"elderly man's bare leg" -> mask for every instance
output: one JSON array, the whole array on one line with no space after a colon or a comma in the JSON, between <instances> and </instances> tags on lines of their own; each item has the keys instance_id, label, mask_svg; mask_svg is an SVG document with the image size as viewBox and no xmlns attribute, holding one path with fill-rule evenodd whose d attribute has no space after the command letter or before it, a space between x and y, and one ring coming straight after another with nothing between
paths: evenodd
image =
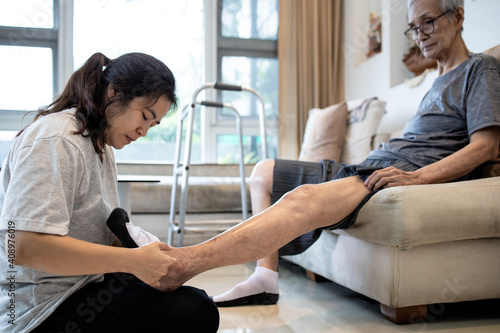
<instances>
[{"instance_id":1,"label":"elderly man's bare leg","mask_svg":"<svg viewBox=\"0 0 500 333\"><path fill-rule=\"evenodd\" d=\"M277 251L291 240L314 229L331 225L339 221L348 215L359 205L363 198L371 192L357 175L316 185L303 185L286 194L275 204L261 213L217 236L203 243L194 246L182 248L173 248L167 253L178 260L162 280L163 289L172 290L177 288L193 277L205 271L219 267L255 261Z\"/></svg>"},{"instance_id":2,"label":"elderly man's bare leg","mask_svg":"<svg viewBox=\"0 0 500 333\"><path fill-rule=\"evenodd\" d=\"M255 272L247 279L239 283L227 291L219 295L213 296L213 300L218 307L224 307L246 305L265 305L276 304L279 298L278 252L274 252L268 256L258 260ZM274 167L275 163L273 159L268 159L257 163L250 178L250 187L252 202L252 209L253 215L257 215L271 206L272 199L273 179Z\"/></svg>"}]
</instances>

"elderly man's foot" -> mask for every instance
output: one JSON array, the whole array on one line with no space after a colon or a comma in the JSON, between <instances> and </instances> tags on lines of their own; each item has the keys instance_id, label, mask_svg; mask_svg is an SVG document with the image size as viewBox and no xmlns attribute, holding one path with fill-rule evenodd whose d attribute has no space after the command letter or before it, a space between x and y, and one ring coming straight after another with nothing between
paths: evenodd
<instances>
[{"instance_id":1,"label":"elderly man's foot","mask_svg":"<svg viewBox=\"0 0 500 333\"><path fill-rule=\"evenodd\" d=\"M267 305L276 304L279 298L278 272L262 267L257 266L255 272L246 280L238 284L227 292L213 297L213 300L218 307L229 307L245 305Z\"/></svg>"},{"instance_id":2,"label":"elderly man's foot","mask_svg":"<svg viewBox=\"0 0 500 333\"><path fill-rule=\"evenodd\" d=\"M160 279L161 287L160 285L160 290L165 291L172 291L177 289L189 280L198 274L204 271L199 265L199 258L195 255L191 255L190 248L172 248L164 253L176 259L176 261L169 269L167 274Z\"/></svg>"}]
</instances>

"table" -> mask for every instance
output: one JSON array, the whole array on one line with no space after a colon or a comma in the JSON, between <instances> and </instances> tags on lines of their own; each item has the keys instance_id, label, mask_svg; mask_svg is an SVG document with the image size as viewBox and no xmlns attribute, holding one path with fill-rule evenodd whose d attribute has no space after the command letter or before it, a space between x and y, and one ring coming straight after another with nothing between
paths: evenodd
<instances>
[{"instance_id":1,"label":"table","mask_svg":"<svg viewBox=\"0 0 500 333\"><path fill-rule=\"evenodd\" d=\"M118 190L119 200L121 208L125 209L130 216L131 214L131 203L130 199L131 195L131 184L135 182L159 182L162 180L158 176L136 175L118 175Z\"/></svg>"}]
</instances>

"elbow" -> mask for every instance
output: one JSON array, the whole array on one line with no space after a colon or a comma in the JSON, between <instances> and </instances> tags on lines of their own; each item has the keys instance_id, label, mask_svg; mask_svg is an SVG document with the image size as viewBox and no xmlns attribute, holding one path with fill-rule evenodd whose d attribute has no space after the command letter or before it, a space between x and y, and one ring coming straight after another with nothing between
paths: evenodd
<instances>
[{"instance_id":1,"label":"elbow","mask_svg":"<svg viewBox=\"0 0 500 333\"><path fill-rule=\"evenodd\" d=\"M6 243L5 252L5 253L9 266L13 265L14 266L24 266L26 265L22 255L21 256L22 251L19 251L18 247L12 246L14 245L8 246Z\"/></svg>"},{"instance_id":2,"label":"elbow","mask_svg":"<svg viewBox=\"0 0 500 333\"><path fill-rule=\"evenodd\" d=\"M495 159L499 157L500 157L499 154L500 149L499 149L498 145L494 145L494 146L489 147L489 149L487 149L487 161L490 161Z\"/></svg>"},{"instance_id":3,"label":"elbow","mask_svg":"<svg viewBox=\"0 0 500 333\"><path fill-rule=\"evenodd\" d=\"M4 246L5 254L5 256L9 264L12 265L18 265L18 263L16 259L17 257L16 245L15 240L15 232L10 232L10 229L5 232Z\"/></svg>"},{"instance_id":4,"label":"elbow","mask_svg":"<svg viewBox=\"0 0 500 333\"><path fill-rule=\"evenodd\" d=\"M494 160L495 159L500 158L500 130L499 128L495 128L494 130L493 128L494 134L494 138L495 139L491 140L490 160Z\"/></svg>"},{"instance_id":5,"label":"elbow","mask_svg":"<svg viewBox=\"0 0 500 333\"><path fill-rule=\"evenodd\" d=\"M494 151L492 155L492 157L493 155L492 160L495 159L500 158L500 146L499 148L498 146L494 148Z\"/></svg>"},{"instance_id":6,"label":"elbow","mask_svg":"<svg viewBox=\"0 0 500 333\"><path fill-rule=\"evenodd\" d=\"M23 253L22 248L16 247L17 248L13 251L14 253L13 264L17 266L27 266L27 264L25 256L23 256Z\"/></svg>"},{"instance_id":7,"label":"elbow","mask_svg":"<svg viewBox=\"0 0 500 333\"><path fill-rule=\"evenodd\" d=\"M499 145L498 141L491 142L486 142L482 141L477 147L480 158L483 162L487 162L495 159L499 157Z\"/></svg>"},{"instance_id":8,"label":"elbow","mask_svg":"<svg viewBox=\"0 0 500 333\"><path fill-rule=\"evenodd\" d=\"M476 161L487 162L493 160L499 157L500 145L500 127L490 127L483 130L477 132L471 135L471 143L473 146L472 154L476 156Z\"/></svg>"},{"instance_id":9,"label":"elbow","mask_svg":"<svg viewBox=\"0 0 500 333\"><path fill-rule=\"evenodd\" d=\"M5 235L5 240L4 244L5 250L5 254L9 265L24 266L26 265L25 255L23 250L22 252L22 247L21 238L19 234L23 232L18 231L14 232L9 232L10 228Z\"/></svg>"}]
</instances>

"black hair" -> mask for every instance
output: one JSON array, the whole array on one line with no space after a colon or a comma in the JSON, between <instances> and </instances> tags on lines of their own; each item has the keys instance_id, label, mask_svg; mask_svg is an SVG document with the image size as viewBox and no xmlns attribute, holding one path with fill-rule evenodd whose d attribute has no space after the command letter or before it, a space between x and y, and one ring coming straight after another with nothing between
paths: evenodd
<instances>
[{"instance_id":1,"label":"black hair","mask_svg":"<svg viewBox=\"0 0 500 333\"><path fill-rule=\"evenodd\" d=\"M53 103L38 110L34 120L35 122L39 117L76 107L76 116L81 125L76 134L91 138L95 151L102 157L105 141L105 134L108 127L108 117L112 117L124 110L135 97L144 97L153 105L162 96L166 96L171 103L170 114L177 106L175 79L172 72L164 63L152 56L142 53L129 53L112 60L101 53L95 53L71 76L62 93L57 97ZM114 114L105 115L108 106L115 103L119 105ZM109 88L114 90L114 97L107 98Z\"/></svg>"}]
</instances>

